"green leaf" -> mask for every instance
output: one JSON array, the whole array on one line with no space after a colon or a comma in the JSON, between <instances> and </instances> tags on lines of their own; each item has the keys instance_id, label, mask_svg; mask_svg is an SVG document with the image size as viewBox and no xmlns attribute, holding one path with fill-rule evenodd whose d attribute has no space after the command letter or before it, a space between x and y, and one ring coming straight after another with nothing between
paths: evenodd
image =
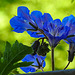
<instances>
[{"instance_id":1,"label":"green leaf","mask_svg":"<svg viewBox=\"0 0 75 75\"><path fill-rule=\"evenodd\" d=\"M5 47L4 57L3 57L4 60L3 60L3 63L1 63L1 65L0 65L1 68L0 70L1 73L0 73L0 75L8 75L8 74L10 71L15 68L15 66L16 66L16 69L17 67L24 66L25 64L22 63L17 63L19 61L26 56L25 55L30 54L33 52L32 48L22 44L22 43L18 43L18 41L17 41L13 44L13 46L11 47L11 44L9 42L6 42L6 47ZM28 65L29 66L30 64L27 62L26 65ZM14 66L15 63L17 63L16 65ZM19 64L21 65L19 66ZM27 63L28 63L28 64ZM32 63L31 63L32 64Z\"/></svg>"},{"instance_id":2,"label":"green leaf","mask_svg":"<svg viewBox=\"0 0 75 75\"><path fill-rule=\"evenodd\" d=\"M0 58L0 64L1 62L1 56Z\"/></svg>"},{"instance_id":3,"label":"green leaf","mask_svg":"<svg viewBox=\"0 0 75 75\"><path fill-rule=\"evenodd\" d=\"M22 63L18 63L13 66L14 68L21 67L25 67L29 66L34 62L20 62Z\"/></svg>"}]
</instances>

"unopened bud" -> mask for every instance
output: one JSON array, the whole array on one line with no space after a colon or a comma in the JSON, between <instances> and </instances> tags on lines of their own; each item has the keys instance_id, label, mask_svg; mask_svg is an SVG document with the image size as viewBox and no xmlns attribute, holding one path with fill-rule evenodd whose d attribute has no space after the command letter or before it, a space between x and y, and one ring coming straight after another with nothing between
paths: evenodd
<instances>
[{"instance_id":1,"label":"unopened bud","mask_svg":"<svg viewBox=\"0 0 75 75\"><path fill-rule=\"evenodd\" d=\"M48 44L45 42L38 48L37 53L37 54L42 56L46 56L46 54L51 50L48 48Z\"/></svg>"},{"instance_id":2,"label":"unopened bud","mask_svg":"<svg viewBox=\"0 0 75 75\"><path fill-rule=\"evenodd\" d=\"M71 42L69 45L68 56L68 61L72 62L74 58L75 48L75 42Z\"/></svg>"},{"instance_id":3,"label":"unopened bud","mask_svg":"<svg viewBox=\"0 0 75 75\"><path fill-rule=\"evenodd\" d=\"M33 46L31 46L34 51L35 52L31 55L35 55L40 45L40 44L39 40L35 41L34 41L32 45Z\"/></svg>"}]
</instances>

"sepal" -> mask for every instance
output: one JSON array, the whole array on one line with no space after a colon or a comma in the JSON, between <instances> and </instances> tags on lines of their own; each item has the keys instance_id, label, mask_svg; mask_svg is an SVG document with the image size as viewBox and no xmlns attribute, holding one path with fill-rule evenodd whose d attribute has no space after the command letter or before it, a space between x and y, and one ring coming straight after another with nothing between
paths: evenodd
<instances>
[{"instance_id":1,"label":"sepal","mask_svg":"<svg viewBox=\"0 0 75 75\"><path fill-rule=\"evenodd\" d=\"M70 42L69 46L68 55L68 61L72 62L74 58L75 48L75 42Z\"/></svg>"}]
</instances>

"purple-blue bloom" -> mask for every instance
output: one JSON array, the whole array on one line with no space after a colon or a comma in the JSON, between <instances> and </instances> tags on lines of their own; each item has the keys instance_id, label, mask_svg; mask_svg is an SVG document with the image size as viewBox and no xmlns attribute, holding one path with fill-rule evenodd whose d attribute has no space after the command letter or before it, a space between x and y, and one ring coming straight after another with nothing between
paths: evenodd
<instances>
[{"instance_id":1,"label":"purple-blue bloom","mask_svg":"<svg viewBox=\"0 0 75 75\"><path fill-rule=\"evenodd\" d=\"M62 21L63 25L70 27L70 30L68 35L74 35L75 33L75 17L72 15L65 17Z\"/></svg>"},{"instance_id":2,"label":"purple-blue bloom","mask_svg":"<svg viewBox=\"0 0 75 75\"><path fill-rule=\"evenodd\" d=\"M39 31L38 32L39 27L41 30L43 27L43 23L50 21L49 22L52 20L53 20L50 14L46 13L45 12L42 16L42 13L39 11L35 11L31 12L31 14L28 13L30 12L28 8L23 6L19 6L21 7L18 7L17 12L17 16L14 16L10 21L10 25L11 23L12 28L14 28L13 32L14 31L18 33L23 33L25 31L29 32L27 33L30 34L31 37L36 37L34 38L43 37L45 36Z\"/></svg>"},{"instance_id":3,"label":"purple-blue bloom","mask_svg":"<svg viewBox=\"0 0 75 75\"><path fill-rule=\"evenodd\" d=\"M61 19L56 19L50 22L45 23L43 27L43 30L47 37L48 37L50 45L52 46L50 47L54 47L61 41L59 40L65 39L68 35L70 28L68 26L64 26L60 20Z\"/></svg>"},{"instance_id":4,"label":"purple-blue bloom","mask_svg":"<svg viewBox=\"0 0 75 75\"><path fill-rule=\"evenodd\" d=\"M70 35L75 35L75 17L72 15L65 17L62 21L63 25L70 27L70 30L68 36L70 36L72 36L67 38L65 39L69 42L75 42L75 36L71 37L73 36Z\"/></svg>"},{"instance_id":5,"label":"purple-blue bloom","mask_svg":"<svg viewBox=\"0 0 75 75\"><path fill-rule=\"evenodd\" d=\"M68 36L70 36L65 39L66 41L65 42L69 44L69 47L68 54L69 52L68 57L68 61L72 62L74 58L75 48L75 17L72 15L65 17L62 21L63 25L70 27L70 30Z\"/></svg>"},{"instance_id":6,"label":"purple-blue bloom","mask_svg":"<svg viewBox=\"0 0 75 75\"><path fill-rule=\"evenodd\" d=\"M22 70L27 73L30 72L34 72L38 69L44 68L46 64L45 65L45 60L46 56L42 57L44 56L40 56L36 55L38 54L34 55L29 54L25 56L22 60L24 63L24 61L31 62L35 62L33 64L27 67L20 67L21 69Z\"/></svg>"}]
</instances>

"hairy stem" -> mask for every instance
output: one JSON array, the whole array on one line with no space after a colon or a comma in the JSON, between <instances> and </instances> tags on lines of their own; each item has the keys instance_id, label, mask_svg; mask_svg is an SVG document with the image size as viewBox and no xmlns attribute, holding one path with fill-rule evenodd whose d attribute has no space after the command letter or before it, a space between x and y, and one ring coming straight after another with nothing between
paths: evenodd
<instances>
[{"instance_id":1,"label":"hairy stem","mask_svg":"<svg viewBox=\"0 0 75 75\"><path fill-rule=\"evenodd\" d=\"M52 71L54 71L54 48L51 48L51 57L52 67Z\"/></svg>"},{"instance_id":2,"label":"hairy stem","mask_svg":"<svg viewBox=\"0 0 75 75\"><path fill-rule=\"evenodd\" d=\"M65 68L64 69L64 70L69 66L70 62L71 61L69 61Z\"/></svg>"}]
</instances>

